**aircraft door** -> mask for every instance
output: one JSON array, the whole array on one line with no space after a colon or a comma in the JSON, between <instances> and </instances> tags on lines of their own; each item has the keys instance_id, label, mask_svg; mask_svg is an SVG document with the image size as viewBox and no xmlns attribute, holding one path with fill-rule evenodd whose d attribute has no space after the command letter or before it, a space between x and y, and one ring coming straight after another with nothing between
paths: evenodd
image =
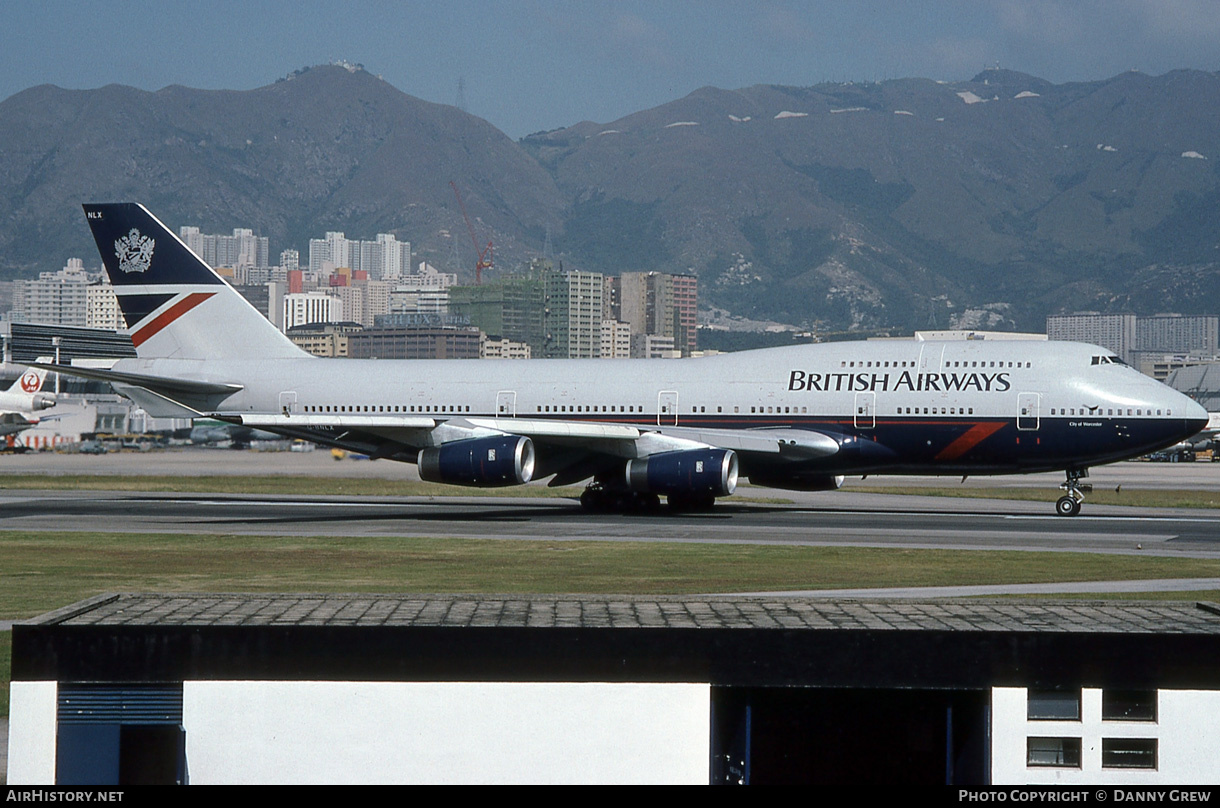
<instances>
[{"instance_id":1,"label":"aircraft door","mask_svg":"<svg viewBox=\"0 0 1220 808\"><path fill-rule=\"evenodd\" d=\"M279 404L281 413L285 415L290 415L297 412L297 393L294 391L284 391L279 394Z\"/></svg>"},{"instance_id":2,"label":"aircraft door","mask_svg":"<svg viewBox=\"0 0 1220 808\"><path fill-rule=\"evenodd\" d=\"M657 423L662 426L669 425L676 426L678 422L678 395L677 391L661 391L658 395L658 408Z\"/></svg>"},{"instance_id":3,"label":"aircraft door","mask_svg":"<svg viewBox=\"0 0 1220 808\"><path fill-rule=\"evenodd\" d=\"M934 346L930 348L926 345L921 345L919 360L919 368L920 372L936 372L942 369L944 346Z\"/></svg>"},{"instance_id":4,"label":"aircraft door","mask_svg":"<svg viewBox=\"0 0 1220 808\"><path fill-rule=\"evenodd\" d=\"M1039 429L1040 423L1040 393L1018 393L1017 404L1017 429L1024 431L1034 431Z\"/></svg>"},{"instance_id":5,"label":"aircraft door","mask_svg":"<svg viewBox=\"0 0 1220 808\"><path fill-rule=\"evenodd\" d=\"M856 392L854 414L854 425L861 429L871 429L875 427L876 392Z\"/></svg>"},{"instance_id":6,"label":"aircraft door","mask_svg":"<svg viewBox=\"0 0 1220 808\"><path fill-rule=\"evenodd\" d=\"M515 391L498 391L496 402L496 417L516 417L516 395Z\"/></svg>"}]
</instances>

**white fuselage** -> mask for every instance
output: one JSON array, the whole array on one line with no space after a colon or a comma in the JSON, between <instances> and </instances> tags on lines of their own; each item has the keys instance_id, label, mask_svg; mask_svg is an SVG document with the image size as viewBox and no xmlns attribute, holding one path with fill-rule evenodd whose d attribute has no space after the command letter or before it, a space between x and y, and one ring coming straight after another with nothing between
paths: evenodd
<instances>
[{"instance_id":1,"label":"white fuselage","mask_svg":"<svg viewBox=\"0 0 1220 808\"><path fill-rule=\"evenodd\" d=\"M279 412L326 415L427 415L441 421L493 416L653 425L734 428L800 427L845 431L882 441L899 451L892 468L899 470L941 458L935 470L956 471L970 460L964 453L952 457L932 442L970 424L1009 425L1014 436L1004 458L989 454L977 464L981 470L1019 470L1018 453L1042 455L1036 466L1064 467L1064 452L1040 448L1042 438L1089 453L1080 463L1099 462L1140 453L1163 434L1182 433L1185 421L1207 417L1197 405L1175 391L1114 360L1110 350L1084 344L1032 341L926 342L897 340L817 344L719 355L687 360L405 360L298 359L199 361L125 360L115 369L244 385L244 389L223 402L226 412ZM938 451L914 456L897 446L914 446L915 434L927 433L927 445ZM1107 438L1133 430L1137 433L1115 443Z\"/></svg>"}]
</instances>

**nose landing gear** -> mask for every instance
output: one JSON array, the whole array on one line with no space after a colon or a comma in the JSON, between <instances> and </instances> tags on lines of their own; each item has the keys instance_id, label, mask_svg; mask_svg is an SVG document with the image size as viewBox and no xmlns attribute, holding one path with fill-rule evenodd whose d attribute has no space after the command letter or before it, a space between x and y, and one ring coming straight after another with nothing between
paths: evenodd
<instances>
[{"instance_id":1,"label":"nose landing gear","mask_svg":"<svg viewBox=\"0 0 1220 808\"><path fill-rule=\"evenodd\" d=\"M1080 483L1079 481L1088 476L1088 469L1075 470L1070 468L1066 473L1066 481L1059 486L1067 493L1056 501L1056 514L1060 516L1075 516L1079 514L1085 493L1092 493L1092 485L1088 483Z\"/></svg>"}]
</instances>

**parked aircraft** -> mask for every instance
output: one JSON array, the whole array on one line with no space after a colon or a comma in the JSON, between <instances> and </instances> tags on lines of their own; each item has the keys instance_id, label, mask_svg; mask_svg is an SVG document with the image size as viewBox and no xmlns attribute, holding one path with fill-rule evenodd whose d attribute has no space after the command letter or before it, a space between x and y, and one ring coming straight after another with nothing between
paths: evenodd
<instances>
[{"instance_id":1,"label":"parked aircraft","mask_svg":"<svg viewBox=\"0 0 1220 808\"><path fill-rule=\"evenodd\" d=\"M14 382L9 389L0 393L0 437L16 434L37 424L39 420L33 413L53 407L56 402L54 394L41 392L47 373L46 365L39 367L31 367ZM39 358L39 362L51 362L49 358Z\"/></svg>"},{"instance_id":2,"label":"parked aircraft","mask_svg":"<svg viewBox=\"0 0 1220 808\"><path fill-rule=\"evenodd\" d=\"M203 445L226 445L240 449L248 448L253 440L265 440L269 441L280 440L279 435L230 423L208 419L195 422L188 437L192 444Z\"/></svg>"},{"instance_id":3,"label":"parked aircraft","mask_svg":"<svg viewBox=\"0 0 1220 808\"><path fill-rule=\"evenodd\" d=\"M580 501L589 510L653 507L664 494L675 509L702 510L734 491L740 474L759 485L807 491L836 489L847 474L983 475L1064 470L1067 476L1055 512L1067 516L1079 513L1089 467L1128 458L1178 443L1207 424L1207 414L1193 401L1123 364L1110 350L1088 344L1029 341L880 341L815 344L678 360L390 361L313 358L297 348L143 206L126 203L83 206L136 348L137 358L120 360L111 371L64 367L63 372L108 381L152 415L216 419L382 458L416 463L424 480L483 487L521 484L552 475L552 486L591 480Z\"/></svg>"}]
</instances>

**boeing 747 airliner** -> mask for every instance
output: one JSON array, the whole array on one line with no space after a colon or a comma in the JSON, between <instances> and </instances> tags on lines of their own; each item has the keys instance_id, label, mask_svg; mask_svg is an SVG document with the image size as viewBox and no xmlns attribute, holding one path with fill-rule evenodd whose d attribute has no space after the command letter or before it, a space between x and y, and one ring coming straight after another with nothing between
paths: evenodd
<instances>
[{"instance_id":1,"label":"boeing 747 airliner","mask_svg":"<svg viewBox=\"0 0 1220 808\"><path fill-rule=\"evenodd\" d=\"M120 360L111 371L63 367L63 372L106 381L155 416L213 418L382 458L417 463L422 479L467 486L508 486L550 476L552 486L591 480L580 501L588 509L628 510L653 506L663 494L677 510L702 510L735 490L739 474L762 486L811 491L835 489L847 474L984 475L1065 470L1057 514L1078 514L1089 467L1144 454L1188 438L1207 424L1207 412L1189 399L1127 366L1110 350L1087 344L1026 341L888 341L815 344L677 360L390 361L314 358L302 352L140 204L87 204L83 206L135 346L138 358Z\"/></svg>"}]
</instances>

